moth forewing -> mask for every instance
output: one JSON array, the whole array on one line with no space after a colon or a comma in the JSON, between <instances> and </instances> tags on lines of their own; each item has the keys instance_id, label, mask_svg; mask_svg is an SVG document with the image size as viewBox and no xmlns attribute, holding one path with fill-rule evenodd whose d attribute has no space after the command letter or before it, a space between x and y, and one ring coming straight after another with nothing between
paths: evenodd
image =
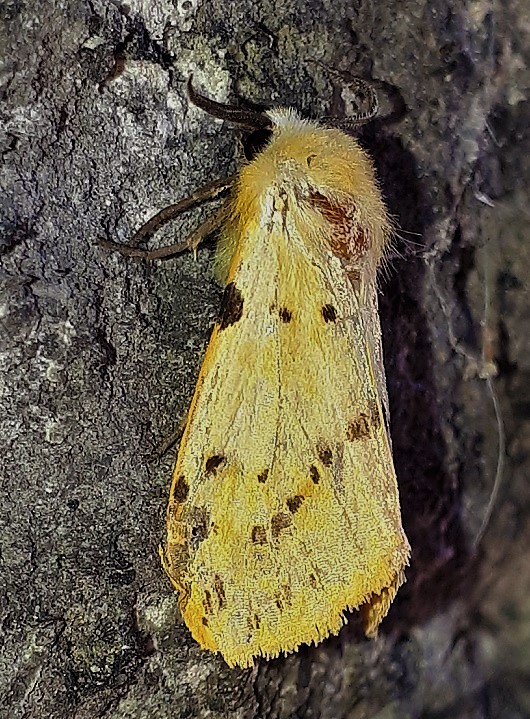
<instances>
[{"instance_id":1,"label":"moth forewing","mask_svg":"<svg viewBox=\"0 0 530 719\"><path fill-rule=\"evenodd\" d=\"M348 135L300 119L292 110L269 113L274 123L270 144L240 172L219 249L217 274L227 278L222 314L214 329L198 381L176 463L168 509L168 538L163 565L180 593L181 614L201 647L220 652L230 665L249 666L255 657L271 657L294 650L302 643L318 642L341 628L346 610L362 608L366 632L375 632L403 579L410 549L401 525L398 491L383 408L387 403L374 276L390 231L387 216L368 157Z\"/></svg>"}]
</instances>

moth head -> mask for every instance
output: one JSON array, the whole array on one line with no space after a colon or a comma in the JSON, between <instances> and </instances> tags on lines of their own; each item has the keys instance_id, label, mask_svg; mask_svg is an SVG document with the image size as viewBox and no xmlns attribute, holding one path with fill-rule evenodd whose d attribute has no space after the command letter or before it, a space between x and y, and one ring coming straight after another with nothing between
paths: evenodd
<instances>
[{"instance_id":1,"label":"moth head","mask_svg":"<svg viewBox=\"0 0 530 719\"><path fill-rule=\"evenodd\" d=\"M385 225L386 213L376 186L374 170L370 159L351 136L335 125L333 118L326 118L320 123L304 118L293 108L249 109L219 103L196 92L190 76L187 88L191 102L211 115L240 127L247 133L242 143L248 160L257 159L241 171L249 188L255 188L257 197L258 189L269 183L263 180L274 176L277 184L281 185L283 180L300 196L312 196L325 197L330 206L334 204L338 196L363 197L363 204L373 216L380 216ZM349 123L360 124L373 116L377 109L376 97L371 95L369 111L348 119ZM266 151L274 137L274 154Z\"/></svg>"}]
</instances>

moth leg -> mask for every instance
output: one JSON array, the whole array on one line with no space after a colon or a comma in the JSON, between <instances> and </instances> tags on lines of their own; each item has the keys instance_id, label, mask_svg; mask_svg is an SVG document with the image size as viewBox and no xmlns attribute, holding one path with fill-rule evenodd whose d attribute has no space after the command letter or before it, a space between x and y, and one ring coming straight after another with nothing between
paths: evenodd
<instances>
[{"instance_id":1,"label":"moth leg","mask_svg":"<svg viewBox=\"0 0 530 719\"><path fill-rule=\"evenodd\" d=\"M214 199L231 188L238 176L234 175L227 178L215 181L197 190L188 197L163 209L146 222L133 236L129 244L121 244L105 239L98 240L98 244L104 248L119 252L123 255L131 257L137 257L148 260L160 259L174 255L188 249L195 250L203 239L219 227L224 221L226 214L226 201L215 214L208 218L186 239L172 245L152 250L140 248L140 244L146 241L159 229L182 213L200 203Z\"/></svg>"}]
</instances>

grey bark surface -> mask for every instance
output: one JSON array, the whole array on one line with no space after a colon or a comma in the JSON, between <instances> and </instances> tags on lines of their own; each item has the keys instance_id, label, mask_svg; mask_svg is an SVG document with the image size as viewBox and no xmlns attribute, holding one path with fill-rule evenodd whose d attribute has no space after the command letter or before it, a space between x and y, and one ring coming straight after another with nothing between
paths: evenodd
<instances>
[{"instance_id":1,"label":"grey bark surface","mask_svg":"<svg viewBox=\"0 0 530 719\"><path fill-rule=\"evenodd\" d=\"M343 719L530 717L530 620L529 444L528 225L528 31L526 2L395 0L385 3L320 0L205 2L18 2L2 3L1 242L0 272L1 454L0 716L11 719L251 717ZM400 94L406 110L396 122L375 121L360 137L375 160L385 195L403 236L382 287L381 307L395 455L405 524L414 552L407 579L377 641L363 640L354 616L338 637L246 671L228 669L221 658L200 651L180 619L177 601L158 561L173 456L152 460L155 448L184 418L221 293L210 274L210 248L151 265L104 252L95 242L100 236L125 242L146 218L207 182L235 171L242 157L235 133L188 104L184 87L189 74L210 97L294 106L313 117L344 112L345 81L329 68L382 82L383 103ZM502 410L508 455L493 515L478 550L473 545L492 490L498 458L499 431L494 398ZM185 236L206 214L201 209L162 231L154 242L165 245Z\"/></svg>"}]
</instances>

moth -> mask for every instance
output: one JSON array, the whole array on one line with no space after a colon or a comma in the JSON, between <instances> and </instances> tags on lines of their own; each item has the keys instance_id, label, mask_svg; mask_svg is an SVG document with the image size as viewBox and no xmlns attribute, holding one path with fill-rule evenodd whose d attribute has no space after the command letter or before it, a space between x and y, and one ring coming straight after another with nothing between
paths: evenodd
<instances>
[{"instance_id":1,"label":"moth","mask_svg":"<svg viewBox=\"0 0 530 719\"><path fill-rule=\"evenodd\" d=\"M213 115L249 130L253 155L235 178L212 184L206 193L209 197L229 187L230 193L217 216L187 243L173 246L173 252L197 244L201 236L221 223L214 273L225 288L221 314L213 330L198 379L175 466L167 512L167 540L161 552L163 566L179 593L180 611L192 635L203 649L221 653L229 666L249 667L257 657L271 658L340 631L347 610L360 609L366 635L374 635L404 579L410 550L402 525L388 426L388 405L377 298L377 274L391 235L391 226L371 161L353 137L339 128L304 119L293 109L278 108L262 113L222 105L197 94L190 81L188 91L192 102ZM359 123L374 115L375 99L369 112L353 119ZM148 231L167 219L168 213L150 224ZM203 195L175 206L177 212Z\"/></svg>"}]
</instances>

